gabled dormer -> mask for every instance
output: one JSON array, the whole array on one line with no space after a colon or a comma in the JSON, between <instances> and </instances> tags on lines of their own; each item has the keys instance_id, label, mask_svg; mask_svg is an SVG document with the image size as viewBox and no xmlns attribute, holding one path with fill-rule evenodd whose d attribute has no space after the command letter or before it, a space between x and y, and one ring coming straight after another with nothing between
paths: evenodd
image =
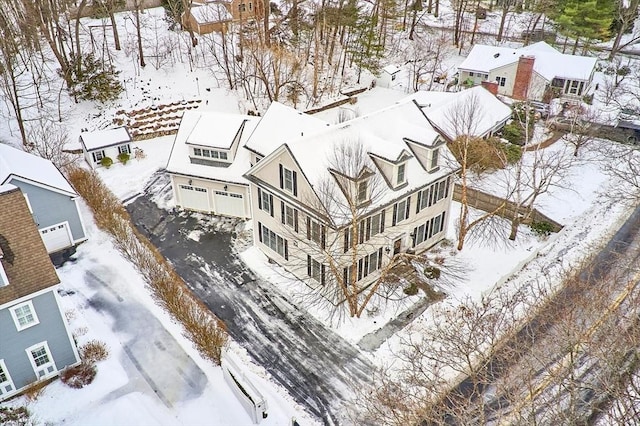
<instances>
[{"instance_id":1,"label":"gabled dormer","mask_svg":"<svg viewBox=\"0 0 640 426\"><path fill-rule=\"evenodd\" d=\"M371 153L370 155L390 189L397 190L403 188L408 184L409 161L413 156L408 150L402 150L398 157L394 160L389 159L375 153Z\"/></svg>"},{"instance_id":2,"label":"gabled dormer","mask_svg":"<svg viewBox=\"0 0 640 426\"><path fill-rule=\"evenodd\" d=\"M441 147L445 145L446 143L445 139L438 135L431 143L427 144L404 138L407 145L418 161L427 173L435 173L440 169L441 161Z\"/></svg>"},{"instance_id":3,"label":"gabled dormer","mask_svg":"<svg viewBox=\"0 0 640 426\"><path fill-rule=\"evenodd\" d=\"M230 115L224 124L219 119L217 122L218 126L208 120L206 115L201 115L185 141L188 148L190 163L195 164L206 165L216 167L226 167L230 166L234 159L238 148L247 119L241 116L239 117Z\"/></svg>"},{"instance_id":4,"label":"gabled dormer","mask_svg":"<svg viewBox=\"0 0 640 426\"><path fill-rule=\"evenodd\" d=\"M372 192L374 184L373 179L375 172L369 167L365 166L354 176L349 176L344 172L333 169L329 169L329 171L336 180L345 197L349 202L353 201L358 208L365 206L371 203Z\"/></svg>"}]
</instances>

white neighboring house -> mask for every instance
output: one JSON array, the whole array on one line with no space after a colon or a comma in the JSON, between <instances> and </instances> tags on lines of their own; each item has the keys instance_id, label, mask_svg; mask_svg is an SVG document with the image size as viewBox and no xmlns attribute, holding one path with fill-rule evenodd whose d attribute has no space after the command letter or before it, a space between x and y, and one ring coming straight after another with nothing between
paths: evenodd
<instances>
[{"instance_id":1,"label":"white neighboring house","mask_svg":"<svg viewBox=\"0 0 640 426\"><path fill-rule=\"evenodd\" d=\"M388 88L392 88L399 84L399 77L401 69L395 65L386 65L381 71L381 75L376 81L377 86Z\"/></svg>"},{"instance_id":2,"label":"white neighboring house","mask_svg":"<svg viewBox=\"0 0 640 426\"><path fill-rule=\"evenodd\" d=\"M126 127L118 127L118 128L81 133L79 138L84 156L88 164L93 168L100 166L103 158L108 157L112 159L114 163L118 161L118 156L123 153L131 154L132 150L131 147L132 139Z\"/></svg>"},{"instance_id":3,"label":"white neighboring house","mask_svg":"<svg viewBox=\"0 0 640 426\"><path fill-rule=\"evenodd\" d=\"M589 93L597 58L565 54L561 53L545 42L541 41L519 49L504 47L481 45L474 45L466 59L458 67L458 85L487 83L497 84L497 93L520 100L548 100L553 97L560 97L570 99L578 99Z\"/></svg>"}]
</instances>

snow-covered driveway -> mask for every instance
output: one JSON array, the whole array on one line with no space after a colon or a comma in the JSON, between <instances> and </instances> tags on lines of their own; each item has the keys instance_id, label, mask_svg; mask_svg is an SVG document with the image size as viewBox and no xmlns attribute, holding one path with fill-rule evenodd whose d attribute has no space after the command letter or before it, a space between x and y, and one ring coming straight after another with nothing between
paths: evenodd
<instances>
[{"instance_id":1,"label":"snow-covered driveway","mask_svg":"<svg viewBox=\"0 0 640 426\"><path fill-rule=\"evenodd\" d=\"M232 250L232 235L190 215L173 213L159 208L151 199L159 193L168 191L168 176L162 173L154 176L144 194L127 206L136 226L150 238L193 290L227 326L231 336L247 350L256 363L261 365L302 405L326 423L344 423L345 406L352 395L352 390L370 381L374 367L357 348L344 340L290 302L270 283L257 279Z\"/></svg>"}]
</instances>

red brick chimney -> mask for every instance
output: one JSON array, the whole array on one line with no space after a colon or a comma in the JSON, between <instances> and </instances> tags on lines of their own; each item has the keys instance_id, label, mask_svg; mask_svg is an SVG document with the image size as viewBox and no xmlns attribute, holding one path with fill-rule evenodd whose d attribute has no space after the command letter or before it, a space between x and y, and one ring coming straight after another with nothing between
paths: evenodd
<instances>
[{"instance_id":1,"label":"red brick chimney","mask_svg":"<svg viewBox=\"0 0 640 426\"><path fill-rule=\"evenodd\" d=\"M519 59L513 89L513 98L520 100L525 100L527 97L530 84L533 73L533 69L535 60L535 57L531 56L521 56Z\"/></svg>"},{"instance_id":2,"label":"red brick chimney","mask_svg":"<svg viewBox=\"0 0 640 426\"><path fill-rule=\"evenodd\" d=\"M481 85L483 87L495 96L496 95L498 94L498 83L494 81L483 81L482 80Z\"/></svg>"}]
</instances>

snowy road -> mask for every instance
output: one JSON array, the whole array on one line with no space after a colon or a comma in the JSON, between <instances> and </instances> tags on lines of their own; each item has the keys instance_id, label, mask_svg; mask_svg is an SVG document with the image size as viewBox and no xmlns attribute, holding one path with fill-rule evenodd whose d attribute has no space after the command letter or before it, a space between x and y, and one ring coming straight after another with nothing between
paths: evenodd
<instances>
[{"instance_id":1,"label":"snowy road","mask_svg":"<svg viewBox=\"0 0 640 426\"><path fill-rule=\"evenodd\" d=\"M126 206L136 226L145 233L170 261L192 289L228 327L230 335L247 350L256 363L261 365L302 405L326 424L348 423L344 417L346 404L352 395L352 390L370 381L374 367L360 352L358 348L345 341L291 303L271 284L257 279L233 251L231 231L219 231L219 224L205 223L190 215L173 213L161 209L151 200L153 195L166 190L169 183L166 174L153 176L145 194Z\"/></svg>"}]
</instances>

